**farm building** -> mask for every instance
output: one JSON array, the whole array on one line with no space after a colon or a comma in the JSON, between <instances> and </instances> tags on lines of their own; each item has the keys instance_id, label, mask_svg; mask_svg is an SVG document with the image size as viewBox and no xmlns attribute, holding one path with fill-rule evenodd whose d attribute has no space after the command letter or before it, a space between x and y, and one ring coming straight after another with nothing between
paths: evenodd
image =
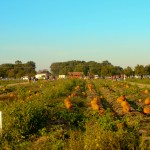
<instances>
[{"instance_id":1,"label":"farm building","mask_svg":"<svg viewBox=\"0 0 150 150\"><path fill-rule=\"evenodd\" d=\"M47 79L48 78L48 74L46 73L39 73L35 75L35 78L38 79Z\"/></svg>"},{"instance_id":2,"label":"farm building","mask_svg":"<svg viewBox=\"0 0 150 150\"><path fill-rule=\"evenodd\" d=\"M82 73L84 72L68 72L68 78L82 78L84 74Z\"/></svg>"},{"instance_id":3,"label":"farm building","mask_svg":"<svg viewBox=\"0 0 150 150\"><path fill-rule=\"evenodd\" d=\"M58 78L61 79L65 79L66 77L66 75L59 75Z\"/></svg>"}]
</instances>

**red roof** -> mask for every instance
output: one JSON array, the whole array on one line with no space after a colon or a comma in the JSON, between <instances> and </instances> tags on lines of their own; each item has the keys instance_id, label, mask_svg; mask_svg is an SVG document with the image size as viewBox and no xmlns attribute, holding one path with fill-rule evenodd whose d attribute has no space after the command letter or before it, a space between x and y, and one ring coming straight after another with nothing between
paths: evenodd
<instances>
[{"instance_id":1,"label":"red roof","mask_svg":"<svg viewBox=\"0 0 150 150\"><path fill-rule=\"evenodd\" d=\"M68 72L68 75L79 76L83 75L83 72Z\"/></svg>"}]
</instances>

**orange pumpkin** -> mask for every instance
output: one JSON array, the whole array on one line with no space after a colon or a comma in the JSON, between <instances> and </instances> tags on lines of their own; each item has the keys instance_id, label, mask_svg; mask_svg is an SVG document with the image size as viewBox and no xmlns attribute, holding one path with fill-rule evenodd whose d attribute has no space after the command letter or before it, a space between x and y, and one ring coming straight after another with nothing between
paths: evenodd
<instances>
[{"instance_id":1,"label":"orange pumpkin","mask_svg":"<svg viewBox=\"0 0 150 150\"><path fill-rule=\"evenodd\" d=\"M125 96L121 95L118 99L117 97L117 102L120 103L123 101L125 101Z\"/></svg>"},{"instance_id":2,"label":"orange pumpkin","mask_svg":"<svg viewBox=\"0 0 150 150\"><path fill-rule=\"evenodd\" d=\"M150 108L148 107L144 107L143 111L145 115L146 114L150 114Z\"/></svg>"},{"instance_id":3,"label":"orange pumpkin","mask_svg":"<svg viewBox=\"0 0 150 150\"><path fill-rule=\"evenodd\" d=\"M98 97L97 97L93 98L93 100L91 102L91 107L95 110L99 110L100 108L98 100Z\"/></svg>"},{"instance_id":4,"label":"orange pumpkin","mask_svg":"<svg viewBox=\"0 0 150 150\"><path fill-rule=\"evenodd\" d=\"M150 105L150 98L146 98L144 103L147 105Z\"/></svg>"},{"instance_id":5,"label":"orange pumpkin","mask_svg":"<svg viewBox=\"0 0 150 150\"><path fill-rule=\"evenodd\" d=\"M94 87L90 84L88 84L88 88L91 92L93 88Z\"/></svg>"},{"instance_id":6,"label":"orange pumpkin","mask_svg":"<svg viewBox=\"0 0 150 150\"><path fill-rule=\"evenodd\" d=\"M91 104L91 107L95 110L99 110L100 108L101 107L97 104Z\"/></svg>"},{"instance_id":7,"label":"orange pumpkin","mask_svg":"<svg viewBox=\"0 0 150 150\"><path fill-rule=\"evenodd\" d=\"M72 98L76 96L76 93L72 93L71 96Z\"/></svg>"},{"instance_id":8,"label":"orange pumpkin","mask_svg":"<svg viewBox=\"0 0 150 150\"><path fill-rule=\"evenodd\" d=\"M68 109L71 109L72 108L72 104L70 100L70 98L69 100L68 98L64 100L65 107Z\"/></svg>"},{"instance_id":9,"label":"orange pumpkin","mask_svg":"<svg viewBox=\"0 0 150 150\"><path fill-rule=\"evenodd\" d=\"M123 112L126 113L126 112L130 112L130 106L124 106L123 108Z\"/></svg>"},{"instance_id":10,"label":"orange pumpkin","mask_svg":"<svg viewBox=\"0 0 150 150\"><path fill-rule=\"evenodd\" d=\"M149 92L146 88L144 92L146 94L148 94Z\"/></svg>"},{"instance_id":11,"label":"orange pumpkin","mask_svg":"<svg viewBox=\"0 0 150 150\"><path fill-rule=\"evenodd\" d=\"M98 104L98 97L96 97L94 98L93 99L91 102Z\"/></svg>"},{"instance_id":12,"label":"orange pumpkin","mask_svg":"<svg viewBox=\"0 0 150 150\"><path fill-rule=\"evenodd\" d=\"M10 98L13 98L15 96L14 93L11 93L10 96Z\"/></svg>"},{"instance_id":13,"label":"orange pumpkin","mask_svg":"<svg viewBox=\"0 0 150 150\"><path fill-rule=\"evenodd\" d=\"M129 106L129 103L126 101L122 101L121 104L122 108L123 107Z\"/></svg>"}]
</instances>

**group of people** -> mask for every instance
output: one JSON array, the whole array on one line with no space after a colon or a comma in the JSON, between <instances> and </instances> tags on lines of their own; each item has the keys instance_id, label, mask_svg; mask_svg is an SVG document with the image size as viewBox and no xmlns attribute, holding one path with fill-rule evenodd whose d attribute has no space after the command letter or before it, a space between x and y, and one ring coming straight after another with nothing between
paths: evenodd
<instances>
[{"instance_id":1,"label":"group of people","mask_svg":"<svg viewBox=\"0 0 150 150\"><path fill-rule=\"evenodd\" d=\"M111 77L112 79L113 80L117 80L115 81L122 80L126 80L126 76L124 75L115 75Z\"/></svg>"},{"instance_id":2,"label":"group of people","mask_svg":"<svg viewBox=\"0 0 150 150\"><path fill-rule=\"evenodd\" d=\"M38 79L34 77L28 76L28 81L30 84L32 79L34 83L35 82L38 80Z\"/></svg>"}]
</instances>

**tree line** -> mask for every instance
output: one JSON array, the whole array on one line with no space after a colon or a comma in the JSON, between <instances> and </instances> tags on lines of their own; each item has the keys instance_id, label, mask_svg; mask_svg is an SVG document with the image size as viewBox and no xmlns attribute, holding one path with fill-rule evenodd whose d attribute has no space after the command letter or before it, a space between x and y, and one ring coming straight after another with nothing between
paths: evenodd
<instances>
[{"instance_id":1,"label":"tree line","mask_svg":"<svg viewBox=\"0 0 150 150\"><path fill-rule=\"evenodd\" d=\"M102 76L109 76L125 74L127 77L137 75L142 77L144 75L150 75L150 64L145 66L141 65L137 65L133 68L129 66L125 68L119 67L121 66L116 66L112 65L109 61L105 60L100 63L93 61L85 62L87 61L83 61L71 60L73 61L59 62L55 62L50 65L50 70L51 74L55 76L62 75L68 75L68 72L83 72L84 75L87 76L97 75ZM37 73L35 69L36 69L36 65L35 62L31 61L26 62L28 63L22 63L22 62L18 60L13 64L9 63L3 64L0 65L0 77L5 78L20 78L26 75L30 76L34 76ZM44 70L40 70L38 71L39 73L46 72L46 73L50 71L47 70L45 68Z\"/></svg>"},{"instance_id":2,"label":"tree line","mask_svg":"<svg viewBox=\"0 0 150 150\"><path fill-rule=\"evenodd\" d=\"M78 61L74 60L72 61L62 62L58 62L52 63L50 67L51 71L52 74L57 76L60 75L65 74L63 75L68 75L68 72L83 72L85 76L95 75L104 76L111 76L124 74L128 77L137 75L143 77L143 75L150 75L150 64L145 66L137 64L134 68L133 68L129 66L125 68L123 68L119 66L115 66L113 65L108 61L107 60L103 61L100 63L93 61L85 62L87 61Z\"/></svg>"},{"instance_id":3,"label":"tree line","mask_svg":"<svg viewBox=\"0 0 150 150\"><path fill-rule=\"evenodd\" d=\"M26 62L28 63L22 63L22 62L18 60L14 62L16 63L14 64L10 63L2 64L0 66L0 77L5 78L20 78L26 75L30 76L34 76L36 74L35 67L36 69L36 65L35 62L31 61Z\"/></svg>"}]
</instances>

